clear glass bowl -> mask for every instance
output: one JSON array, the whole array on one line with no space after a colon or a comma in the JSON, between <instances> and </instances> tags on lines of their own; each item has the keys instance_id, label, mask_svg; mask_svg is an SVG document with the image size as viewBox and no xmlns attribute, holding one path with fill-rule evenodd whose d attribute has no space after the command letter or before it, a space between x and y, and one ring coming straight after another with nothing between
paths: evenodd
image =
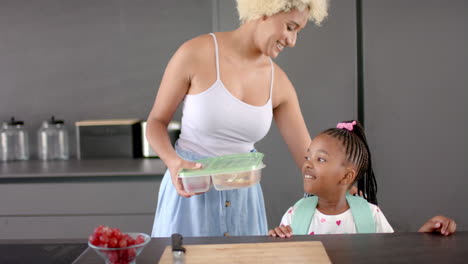
<instances>
[{"instance_id":1,"label":"clear glass bowl","mask_svg":"<svg viewBox=\"0 0 468 264\"><path fill-rule=\"evenodd\" d=\"M141 253L145 246L151 241L151 237L144 233L123 233L130 235L134 240L141 234L144 238L144 242L139 244L121 248L106 248L100 247L93 245L88 241L88 246L94 249L96 253L104 259L106 264L117 264L115 263L124 264L135 264L137 256Z\"/></svg>"}]
</instances>

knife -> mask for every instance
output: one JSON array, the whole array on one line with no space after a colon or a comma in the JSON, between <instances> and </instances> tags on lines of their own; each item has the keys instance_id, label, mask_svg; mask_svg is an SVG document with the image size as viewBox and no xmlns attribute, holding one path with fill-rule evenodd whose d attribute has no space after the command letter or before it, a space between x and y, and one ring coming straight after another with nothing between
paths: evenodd
<instances>
[{"instance_id":1,"label":"knife","mask_svg":"<svg viewBox=\"0 0 468 264\"><path fill-rule=\"evenodd\" d=\"M175 233L176 234L172 234L171 239L172 237L172 247L173 263L176 264L185 264L185 249L182 245L182 241L183 239L182 235Z\"/></svg>"}]
</instances>

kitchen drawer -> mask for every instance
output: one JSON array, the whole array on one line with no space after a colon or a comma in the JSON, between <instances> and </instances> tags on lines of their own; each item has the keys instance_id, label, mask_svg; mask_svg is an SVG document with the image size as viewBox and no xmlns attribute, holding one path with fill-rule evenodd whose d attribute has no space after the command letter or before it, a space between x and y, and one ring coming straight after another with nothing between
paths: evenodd
<instances>
[{"instance_id":1,"label":"kitchen drawer","mask_svg":"<svg viewBox=\"0 0 468 264\"><path fill-rule=\"evenodd\" d=\"M157 176L125 177L107 177L103 180L97 181L64 182L24 183L0 184L0 199L2 202L0 213L0 217L5 216L28 216L82 214L139 214L143 213L150 214L154 212L157 204L157 195L161 178Z\"/></svg>"},{"instance_id":2,"label":"kitchen drawer","mask_svg":"<svg viewBox=\"0 0 468 264\"><path fill-rule=\"evenodd\" d=\"M62 239L87 238L93 231L95 227L101 224L119 228L125 232L144 232L150 235L154 218L154 213L149 214L131 215L103 215L49 216L13 217L0 217L0 239Z\"/></svg>"}]
</instances>

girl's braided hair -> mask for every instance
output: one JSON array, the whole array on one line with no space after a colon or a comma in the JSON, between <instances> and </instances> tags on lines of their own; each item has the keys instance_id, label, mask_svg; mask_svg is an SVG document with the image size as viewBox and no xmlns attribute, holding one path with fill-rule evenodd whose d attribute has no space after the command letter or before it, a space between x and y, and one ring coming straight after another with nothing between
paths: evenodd
<instances>
[{"instance_id":1,"label":"girl's braided hair","mask_svg":"<svg viewBox=\"0 0 468 264\"><path fill-rule=\"evenodd\" d=\"M358 121L352 120L350 121L344 121L343 123L351 127L351 130L344 128L331 128L324 131L320 134L325 134L338 139L344 145L347 160L352 163L357 167L357 175L353 184L357 181L358 194L362 191L366 200L371 203L377 205L377 199L376 195L377 191L377 184L372 165L371 155L363 127Z\"/></svg>"}]
</instances>

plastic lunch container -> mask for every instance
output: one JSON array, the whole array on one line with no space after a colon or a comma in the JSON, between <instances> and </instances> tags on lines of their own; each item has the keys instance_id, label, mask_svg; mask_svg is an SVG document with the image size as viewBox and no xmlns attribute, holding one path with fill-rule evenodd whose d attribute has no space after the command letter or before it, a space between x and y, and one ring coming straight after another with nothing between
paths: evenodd
<instances>
[{"instance_id":1,"label":"plastic lunch container","mask_svg":"<svg viewBox=\"0 0 468 264\"><path fill-rule=\"evenodd\" d=\"M181 178L185 189L188 192L204 192L208 191L212 182L216 190L223 190L236 189L250 186L259 182L261 177L261 171L265 166L262 161L265 154L258 152L249 152L251 153L234 154L198 160L196 162L203 164L201 169L195 170L182 170L179 174L179 178Z\"/></svg>"}]
</instances>

